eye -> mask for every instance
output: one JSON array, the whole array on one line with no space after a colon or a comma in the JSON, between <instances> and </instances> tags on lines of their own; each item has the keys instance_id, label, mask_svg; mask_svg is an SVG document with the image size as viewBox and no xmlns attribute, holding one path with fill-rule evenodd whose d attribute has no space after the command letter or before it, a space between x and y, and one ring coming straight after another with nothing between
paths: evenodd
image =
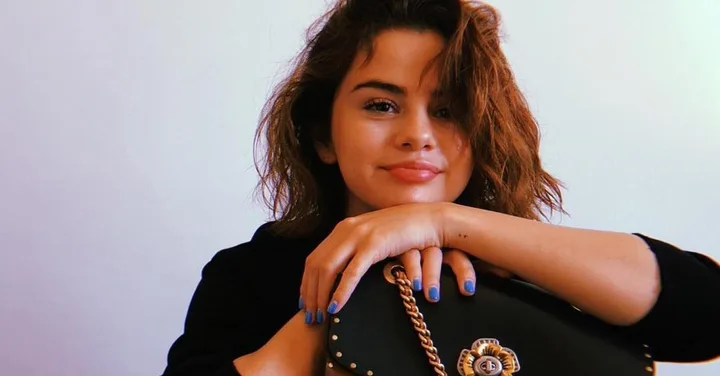
<instances>
[{"instance_id":1,"label":"eye","mask_svg":"<svg viewBox=\"0 0 720 376\"><path fill-rule=\"evenodd\" d=\"M372 100L364 105L364 109L369 111L381 113L397 112L397 108L392 102L385 100Z\"/></svg>"},{"instance_id":2,"label":"eye","mask_svg":"<svg viewBox=\"0 0 720 376\"><path fill-rule=\"evenodd\" d=\"M437 110L435 114L436 117L444 119L451 119L451 114L449 109L447 108L442 108L438 110Z\"/></svg>"}]
</instances>

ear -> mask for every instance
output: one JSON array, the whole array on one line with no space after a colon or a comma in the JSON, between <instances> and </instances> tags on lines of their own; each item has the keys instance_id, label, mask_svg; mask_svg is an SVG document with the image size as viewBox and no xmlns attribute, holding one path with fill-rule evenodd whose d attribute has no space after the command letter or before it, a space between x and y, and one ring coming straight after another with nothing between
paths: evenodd
<instances>
[{"instance_id":1,"label":"ear","mask_svg":"<svg viewBox=\"0 0 720 376\"><path fill-rule=\"evenodd\" d=\"M337 157L333 147L331 144L326 144L319 142L315 142L315 148L321 161L324 163L329 165L337 162Z\"/></svg>"}]
</instances>

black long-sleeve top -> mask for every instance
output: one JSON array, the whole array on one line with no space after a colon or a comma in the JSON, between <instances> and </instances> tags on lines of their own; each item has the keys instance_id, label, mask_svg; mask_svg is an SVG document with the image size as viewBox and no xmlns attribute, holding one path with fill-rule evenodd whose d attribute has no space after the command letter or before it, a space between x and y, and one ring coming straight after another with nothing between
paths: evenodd
<instances>
[{"instance_id":1,"label":"black long-sleeve top","mask_svg":"<svg viewBox=\"0 0 720 376\"><path fill-rule=\"evenodd\" d=\"M289 320L298 312L298 297L305 260L323 238L319 236L299 240L280 237L273 234L266 223L257 230L250 241L218 252L202 270L202 278L190 303L183 332L170 348L163 376L239 376L233 365L233 359L258 350ZM661 277L661 292L655 305L647 315L637 323L620 329L640 342L650 347L656 362L698 362L713 359L720 355L720 266L706 255L686 250L641 234L636 234L645 240L658 261Z\"/></svg>"}]
</instances>

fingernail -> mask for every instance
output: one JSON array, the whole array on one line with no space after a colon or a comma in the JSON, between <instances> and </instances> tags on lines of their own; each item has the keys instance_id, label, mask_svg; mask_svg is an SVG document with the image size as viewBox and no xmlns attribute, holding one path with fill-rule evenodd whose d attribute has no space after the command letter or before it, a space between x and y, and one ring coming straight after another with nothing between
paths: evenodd
<instances>
[{"instance_id":1,"label":"fingernail","mask_svg":"<svg viewBox=\"0 0 720 376\"><path fill-rule=\"evenodd\" d=\"M413 281L413 290L418 291L420 291L422 288L422 286L420 278L415 278Z\"/></svg>"},{"instance_id":2,"label":"fingernail","mask_svg":"<svg viewBox=\"0 0 720 376\"><path fill-rule=\"evenodd\" d=\"M470 280L466 280L464 283L464 288L467 293L473 294L475 291L475 286L474 281Z\"/></svg>"},{"instance_id":3,"label":"fingernail","mask_svg":"<svg viewBox=\"0 0 720 376\"><path fill-rule=\"evenodd\" d=\"M322 311L318 309L317 312L316 317L316 321L319 325L320 324L323 322L324 316Z\"/></svg>"},{"instance_id":4,"label":"fingernail","mask_svg":"<svg viewBox=\"0 0 720 376\"><path fill-rule=\"evenodd\" d=\"M329 314L335 314L338 306L338 304L336 301L332 301L329 306L327 311L328 311Z\"/></svg>"},{"instance_id":5,"label":"fingernail","mask_svg":"<svg viewBox=\"0 0 720 376\"><path fill-rule=\"evenodd\" d=\"M299 299L298 306L301 311L304 307L304 302L301 296Z\"/></svg>"},{"instance_id":6,"label":"fingernail","mask_svg":"<svg viewBox=\"0 0 720 376\"><path fill-rule=\"evenodd\" d=\"M312 313L310 311L306 311L305 314L305 323L309 325L312 324L313 320Z\"/></svg>"},{"instance_id":7,"label":"fingernail","mask_svg":"<svg viewBox=\"0 0 720 376\"><path fill-rule=\"evenodd\" d=\"M438 301L439 299L439 290L437 286L431 286L429 290L429 296L430 300L434 301Z\"/></svg>"}]
</instances>

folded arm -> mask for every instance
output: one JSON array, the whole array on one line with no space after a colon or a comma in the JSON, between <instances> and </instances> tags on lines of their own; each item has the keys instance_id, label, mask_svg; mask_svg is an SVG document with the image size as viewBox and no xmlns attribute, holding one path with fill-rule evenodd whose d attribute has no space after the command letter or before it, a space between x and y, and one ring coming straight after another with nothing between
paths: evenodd
<instances>
[{"instance_id":1,"label":"folded arm","mask_svg":"<svg viewBox=\"0 0 720 376\"><path fill-rule=\"evenodd\" d=\"M621 327L640 341L652 347L657 360L674 361L699 361L711 359L720 355L720 276L720 267L706 256L686 251L643 235L563 227L472 208L450 205L445 213L444 236L445 245L463 250L543 288L585 311L611 324Z\"/></svg>"}]
</instances>

